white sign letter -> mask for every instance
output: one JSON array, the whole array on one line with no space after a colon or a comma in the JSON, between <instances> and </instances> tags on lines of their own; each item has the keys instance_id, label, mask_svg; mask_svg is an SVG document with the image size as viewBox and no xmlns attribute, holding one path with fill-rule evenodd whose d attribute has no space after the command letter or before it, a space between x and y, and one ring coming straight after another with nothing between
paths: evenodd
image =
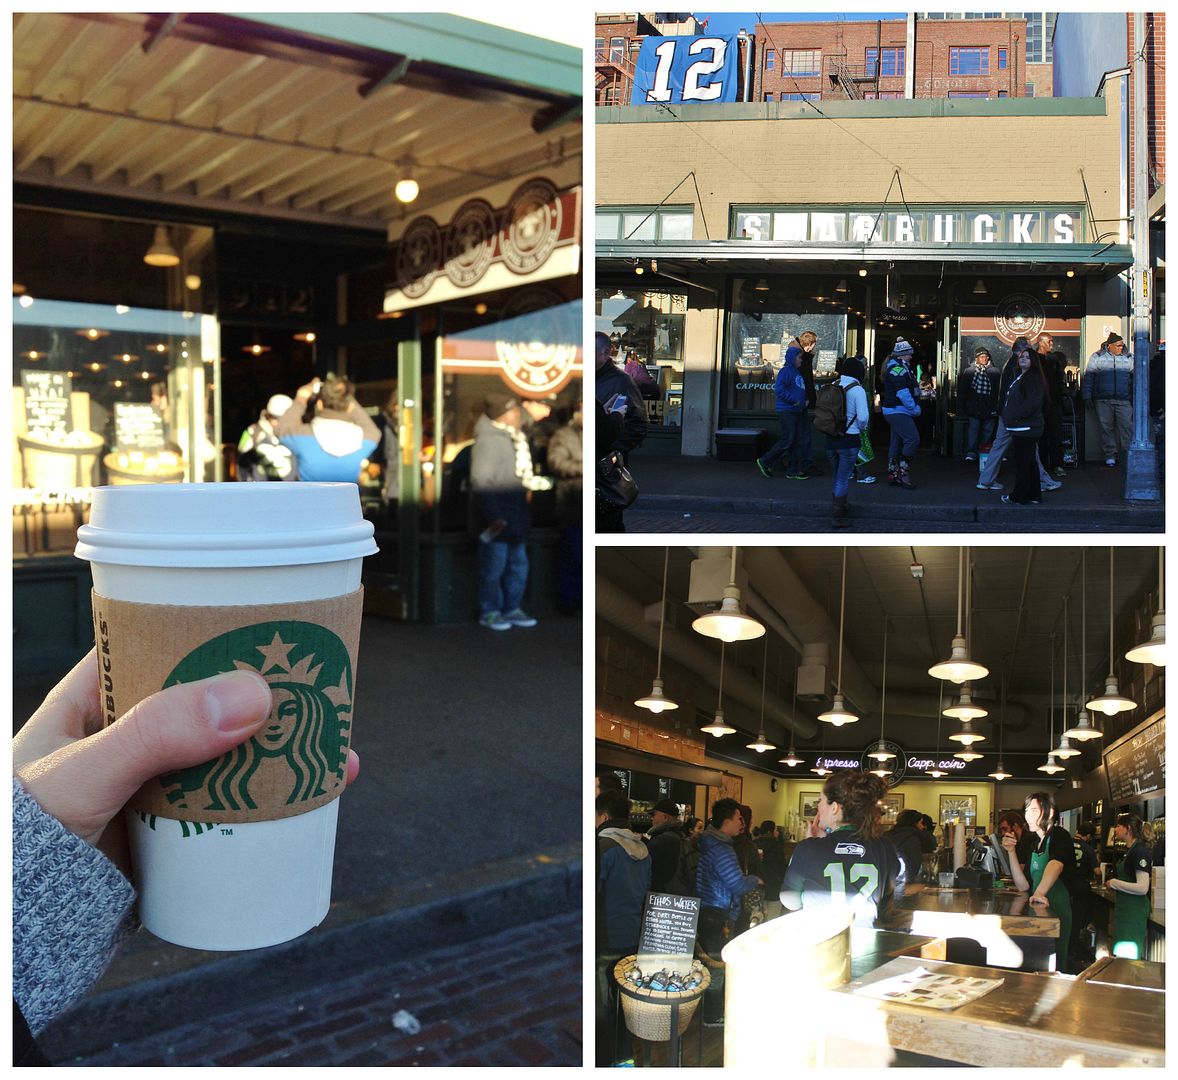
<instances>
[{"instance_id":1,"label":"white sign letter","mask_svg":"<svg viewBox=\"0 0 1178 1080\"><path fill-rule=\"evenodd\" d=\"M1011 235L1009 239L1011 243L1033 243L1030 233L1030 227L1035 217L1033 213L1020 214L1015 212L1011 217Z\"/></svg>"},{"instance_id":2,"label":"white sign letter","mask_svg":"<svg viewBox=\"0 0 1178 1080\"><path fill-rule=\"evenodd\" d=\"M873 240L880 240L881 236L878 228L872 233L872 226L875 219L870 215L854 215L852 222L852 236L854 241L861 242L867 242Z\"/></svg>"},{"instance_id":3,"label":"white sign letter","mask_svg":"<svg viewBox=\"0 0 1178 1080\"><path fill-rule=\"evenodd\" d=\"M981 214L974 218L973 243L992 243L995 239L995 220L991 215ZM984 222L987 227L982 227Z\"/></svg>"},{"instance_id":4,"label":"white sign letter","mask_svg":"<svg viewBox=\"0 0 1178 1080\"><path fill-rule=\"evenodd\" d=\"M1059 213L1053 218L1054 232L1054 243L1075 243L1073 215L1066 213Z\"/></svg>"},{"instance_id":5,"label":"white sign letter","mask_svg":"<svg viewBox=\"0 0 1178 1080\"><path fill-rule=\"evenodd\" d=\"M934 226L934 242L953 242L956 238L956 215L937 214L933 216Z\"/></svg>"}]
</instances>

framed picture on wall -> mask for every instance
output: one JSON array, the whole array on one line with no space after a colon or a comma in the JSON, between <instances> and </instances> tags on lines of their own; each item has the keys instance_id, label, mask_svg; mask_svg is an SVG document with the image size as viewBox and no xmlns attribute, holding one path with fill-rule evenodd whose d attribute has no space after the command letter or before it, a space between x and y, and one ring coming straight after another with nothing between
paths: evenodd
<instances>
[{"instance_id":1,"label":"framed picture on wall","mask_svg":"<svg viewBox=\"0 0 1178 1080\"><path fill-rule=\"evenodd\" d=\"M943 825L952 822L962 822L973 825L976 821L977 811L977 795L940 795L939 823Z\"/></svg>"},{"instance_id":2,"label":"framed picture on wall","mask_svg":"<svg viewBox=\"0 0 1178 1080\"><path fill-rule=\"evenodd\" d=\"M812 791L808 792L801 792L799 796L799 814L804 819L812 819L816 817L818 803L821 797L821 791Z\"/></svg>"},{"instance_id":3,"label":"framed picture on wall","mask_svg":"<svg viewBox=\"0 0 1178 1080\"><path fill-rule=\"evenodd\" d=\"M882 823L888 825L894 825L899 814L904 808L905 799L903 794L887 794L880 802Z\"/></svg>"}]
</instances>

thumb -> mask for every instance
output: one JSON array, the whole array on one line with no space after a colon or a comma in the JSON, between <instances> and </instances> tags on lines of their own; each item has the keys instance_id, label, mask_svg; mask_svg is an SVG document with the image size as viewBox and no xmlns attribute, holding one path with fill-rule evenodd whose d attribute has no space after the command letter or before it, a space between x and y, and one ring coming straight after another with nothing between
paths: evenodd
<instances>
[{"instance_id":1,"label":"thumb","mask_svg":"<svg viewBox=\"0 0 1178 1080\"><path fill-rule=\"evenodd\" d=\"M239 670L195 682L172 686L143 700L107 729L60 750L21 771L20 778L31 795L70 830L92 842L145 781L168 771L199 764L221 755L253 734L270 714L271 691L259 674Z\"/></svg>"}]
</instances>

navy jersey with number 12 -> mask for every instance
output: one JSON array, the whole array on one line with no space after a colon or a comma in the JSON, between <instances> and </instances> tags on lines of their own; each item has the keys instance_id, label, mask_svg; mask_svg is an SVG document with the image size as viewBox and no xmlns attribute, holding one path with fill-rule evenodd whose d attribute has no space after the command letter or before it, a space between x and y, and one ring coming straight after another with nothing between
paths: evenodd
<instances>
[{"instance_id":1,"label":"navy jersey with number 12","mask_svg":"<svg viewBox=\"0 0 1178 1080\"><path fill-rule=\"evenodd\" d=\"M850 905L856 925L871 925L887 898L891 896L901 867L893 845L884 838L866 839L856 835L852 829L842 828L823 837L805 839L799 843L792 857L781 890L801 893L803 907L839 904Z\"/></svg>"}]
</instances>

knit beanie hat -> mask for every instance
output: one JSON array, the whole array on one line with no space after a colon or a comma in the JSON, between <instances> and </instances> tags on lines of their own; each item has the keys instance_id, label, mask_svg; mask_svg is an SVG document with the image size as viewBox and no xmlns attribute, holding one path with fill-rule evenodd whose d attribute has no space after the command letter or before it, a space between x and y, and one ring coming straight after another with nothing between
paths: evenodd
<instances>
[{"instance_id":1,"label":"knit beanie hat","mask_svg":"<svg viewBox=\"0 0 1178 1080\"><path fill-rule=\"evenodd\" d=\"M863 359L857 356L850 356L845 358L842 364L841 375L855 379L862 384L864 382L866 373Z\"/></svg>"},{"instance_id":2,"label":"knit beanie hat","mask_svg":"<svg viewBox=\"0 0 1178 1080\"><path fill-rule=\"evenodd\" d=\"M497 420L511 409L519 405L518 399L509 394L501 392L493 392L486 395L484 403L484 411L490 420Z\"/></svg>"},{"instance_id":3,"label":"knit beanie hat","mask_svg":"<svg viewBox=\"0 0 1178 1080\"><path fill-rule=\"evenodd\" d=\"M898 337L892 351L893 356L911 355L914 351L912 346L902 337Z\"/></svg>"},{"instance_id":4,"label":"knit beanie hat","mask_svg":"<svg viewBox=\"0 0 1178 1080\"><path fill-rule=\"evenodd\" d=\"M1123 338L1115 333L1110 333L1108 339L1104 342L1103 347L1106 349L1112 345L1118 343L1123 343Z\"/></svg>"}]
</instances>

